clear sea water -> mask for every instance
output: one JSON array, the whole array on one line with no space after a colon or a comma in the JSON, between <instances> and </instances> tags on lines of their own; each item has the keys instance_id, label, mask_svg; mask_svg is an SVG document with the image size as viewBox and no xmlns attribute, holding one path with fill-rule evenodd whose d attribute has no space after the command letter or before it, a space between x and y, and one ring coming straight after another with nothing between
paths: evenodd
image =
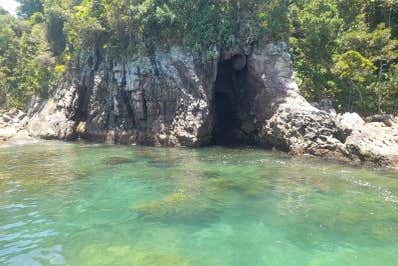
<instances>
[{"instance_id":1,"label":"clear sea water","mask_svg":"<svg viewBox=\"0 0 398 266\"><path fill-rule=\"evenodd\" d=\"M281 265L319 265L398 266L398 172L354 167L308 158L292 159L285 155L256 149L211 147L200 149L175 149L96 145L81 143L46 142L42 145L0 148L0 265L143 265L147 266L196 265L222 266Z\"/></svg>"}]
</instances>

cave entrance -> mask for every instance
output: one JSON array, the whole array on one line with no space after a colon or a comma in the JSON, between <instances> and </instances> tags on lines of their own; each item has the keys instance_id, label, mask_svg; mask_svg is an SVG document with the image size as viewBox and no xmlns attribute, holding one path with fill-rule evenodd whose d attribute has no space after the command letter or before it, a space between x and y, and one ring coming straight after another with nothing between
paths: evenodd
<instances>
[{"instance_id":1,"label":"cave entrance","mask_svg":"<svg viewBox=\"0 0 398 266\"><path fill-rule=\"evenodd\" d=\"M214 114L215 121L212 136L212 145L219 145L228 146L241 144L241 122L239 118L239 110L241 94L241 81L245 71L246 59L244 56L237 55L228 60L219 61L217 76L215 86L213 102L214 106Z\"/></svg>"}]
</instances>

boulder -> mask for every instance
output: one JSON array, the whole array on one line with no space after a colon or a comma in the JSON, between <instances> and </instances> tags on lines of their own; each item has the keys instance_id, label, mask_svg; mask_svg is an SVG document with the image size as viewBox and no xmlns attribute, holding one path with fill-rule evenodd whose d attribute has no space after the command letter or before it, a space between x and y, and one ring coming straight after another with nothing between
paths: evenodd
<instances>
[{"instance_id":1,"label":"boulder","mask_svg":"<svg viewBox=\"0 0 398 266\"><path fill-rule=\"evenodd\" d=\"M358 128L361 128L365 123L365 121L356 113L346 113L342 114L339 114L336 119L336 124L339 129L347 133L353 132L351 131Z\"/></svg>"},{"instance_id":2,"label":"boulder","mask_svg":"<svg viewBox=\"0 0 398 266\"><path fill-rule=\"evenodd\" d=\"M369 123L360 127L353 129L351 134L347 138L345 144L350 154L359 158L363 162L371 165L382 166L391 166L395 167L398 166L398 126L390 127L386 127L381 123Z\"/></svg>"}]
</instances>

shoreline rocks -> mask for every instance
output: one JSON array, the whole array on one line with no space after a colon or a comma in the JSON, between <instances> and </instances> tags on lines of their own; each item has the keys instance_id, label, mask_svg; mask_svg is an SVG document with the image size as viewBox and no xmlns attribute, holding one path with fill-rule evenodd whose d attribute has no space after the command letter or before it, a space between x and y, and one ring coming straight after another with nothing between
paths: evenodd
<instances>
[{"instance_id":1,"label":"shoreline rocks","mask_svg":"<svg viewBox=\"0 0 398 266\"><path fill-rule=\"evenodd\" d=\"M364 120L355 113L337 114L328 99L311 105L301 95L294 78L290 57L286 43L271 43L260 46L254 46L249 49L237 47L229 51L215 50L212 58L173 46L169 51L158 51L151 55L138 55L121 61L105 54L87 51L81 56L80 64L69 73L50 99L35 102L25 118L20 117L24 124L22 132L26 129L31 136L39 138L69 140L80 138L98 142L160 146L179 146L198 147L210 145L214 140L214 128L228 128L223 134L232 134L237 144L253 144L259 147L275 148L297 156L307 154L340 161L360 163L378 166L398 167L398 122L394 118L374 116ZM217 97L224 97L222 104L233 113L233 123L219 126L219 109ZM3 118L3 124L14 119L7 113ZM223 84L219 86L220 75ZM225 97L229 98L229 102L225 102Z\"/></svg>"},{"instance_id":2,"label":"shoreline rocks","mask_svg":"<svg viewBox=\"0 0 398 266\"><path fill-rule=\"evenodd\" d=\"M17 109L13 108L9 110L0 110L0 146L16 145L20 145L37 142L38 141L31 137L26 127L29 120L26 113Z\"/></svg>"}]
</instances>

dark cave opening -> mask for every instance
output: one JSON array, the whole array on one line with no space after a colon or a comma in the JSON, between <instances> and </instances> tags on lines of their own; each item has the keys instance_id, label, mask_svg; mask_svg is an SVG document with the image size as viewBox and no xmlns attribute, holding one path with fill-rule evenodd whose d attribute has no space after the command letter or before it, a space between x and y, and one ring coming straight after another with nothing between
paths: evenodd
<instances>
[{"instance_id":1,"label":"dark cave opening","mask_svg":"<svg viewBox=\"0 0 398 266\"><path fill-rule=\"evenodd\" d=\"M245 70L245 57L237 55L228 60L219 61L218 69L213 98L214 117L215 121L212 134L212 145L217 145L228 146L241 144L241 129L240 131L241 122L239 118L239 108L241 95L240 94L240 82Z\"/></svg>"}]
</instances>

